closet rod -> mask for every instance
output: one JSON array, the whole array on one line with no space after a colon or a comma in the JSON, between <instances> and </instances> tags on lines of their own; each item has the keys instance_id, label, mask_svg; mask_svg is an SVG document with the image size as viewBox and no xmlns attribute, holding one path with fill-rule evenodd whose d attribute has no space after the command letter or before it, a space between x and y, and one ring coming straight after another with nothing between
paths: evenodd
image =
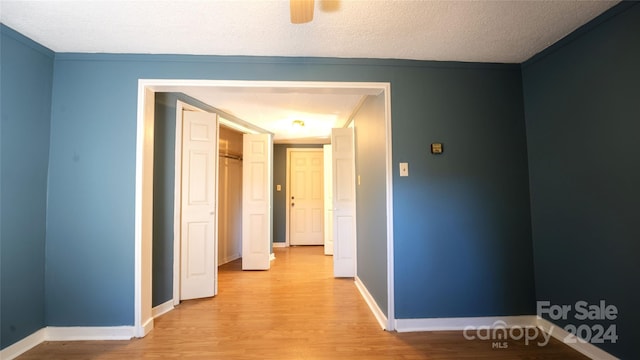
<instances>
[{"instance_id":1,"label":"closet rod","mask_svg":"<svg viewBox=\"0 0 640 360\"><path fill-rule=\"evenodd\" d=\"M228 153L219 153L219 156L222 157L231 159L236 160L242 161L242 156L240 155Z\"/></svg>"}]
</instances>

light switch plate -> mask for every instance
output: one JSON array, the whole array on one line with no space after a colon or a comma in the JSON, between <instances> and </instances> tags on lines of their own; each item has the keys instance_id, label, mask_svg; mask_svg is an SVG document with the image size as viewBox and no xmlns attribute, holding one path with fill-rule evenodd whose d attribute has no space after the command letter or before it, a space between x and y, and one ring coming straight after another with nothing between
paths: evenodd
<instances>
[{"instance_id":1,"label":"light switch plate","mask_svg":"<svg viewBox=\"0 0 640 360\"><path fill-rule=\"evenodd\" d=\"M399 164L400 170L400 176L403 177L409 176L408 163L404 162Z\"/></svg>"},{"instance_id":2,"label":"light switch plate","mask_svg":"<svg viewBox=\"0 0 640 360\"><path fill-rule=\"evenodd\" d=\"M281 186L282 185L278 184L276 186L276 191L279 191L277 192L281 191Z\"/></svg>"}]
</instances>

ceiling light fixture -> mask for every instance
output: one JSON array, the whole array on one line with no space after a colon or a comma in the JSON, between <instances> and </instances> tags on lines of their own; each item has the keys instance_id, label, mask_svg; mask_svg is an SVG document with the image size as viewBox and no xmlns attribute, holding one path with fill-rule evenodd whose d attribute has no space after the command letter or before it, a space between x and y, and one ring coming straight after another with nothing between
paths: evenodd
<instances>
[{"instance_id":1,"label":"ceiling light fixture","mask_svg":"<svg viewBox=\"0 0 640 360\"><path fill-rule=\"evenodd\" d=\"M297 119L299 120L294 120L292 123L293 128L295 129L299 129L304 127L305 126L305 122L302 120Z\"/></svg>"}]
</instances>

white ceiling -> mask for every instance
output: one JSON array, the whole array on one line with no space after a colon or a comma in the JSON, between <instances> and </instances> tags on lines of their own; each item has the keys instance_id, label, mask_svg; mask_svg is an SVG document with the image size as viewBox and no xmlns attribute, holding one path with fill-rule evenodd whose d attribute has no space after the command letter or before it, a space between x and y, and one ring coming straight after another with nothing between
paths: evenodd
<instances>
[{"instance_id":1,"label":"white ceiling","mask_svg":"<svg viewBox=\"0 0 640 360\"><path fill-rule=\"evenodd\" d=\"M376 95L381 91L373 89L355 88L315 87L311 88L295 87L275 87L269 86L263 87L251 86L223 87L183 86L178 88L165 90L179 91L250 123L262 129L275 134L274 141L280 143L292 142L303 143L327 143L331 132L331 128L344 126L354 111L367 95ZM292 126L293 120L302 120L305 125L301 128Z\"/></svg>"},{"instance_id":2,"label":"white ceiling","mask_svg":"<svg viewBox=\"0 0 640 360\"><path fill-rule=\"evenodd\" d=\"M328 0L316 0L315 18L311 23L296 25L290 24L288 0L189 0L178 1L158 0L41 0L33 1L0 0L0 21L10 27L57 52L186 54L292 56L361 58L385 58L473 62L522 63L614 5L619 1L540 0L536 1ZM250 90L191 89L190 95L280 135L278 126L300 116L308 124L307 131L317 122L334 125L346 121L363 94L302 93L298 91ZM279 138L321 136L328 130L316 135L305 133L282 135Z\"/></svg>"}]
</instances>

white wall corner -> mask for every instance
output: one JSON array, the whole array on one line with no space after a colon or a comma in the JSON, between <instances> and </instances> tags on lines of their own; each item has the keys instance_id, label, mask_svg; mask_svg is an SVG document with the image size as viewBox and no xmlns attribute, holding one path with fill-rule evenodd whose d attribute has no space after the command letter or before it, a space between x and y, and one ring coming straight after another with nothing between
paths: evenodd
<instances>
[{"instance_id":1,"label":"white wall corner","mask_svg":"<svg viewBox=\"0 0 640 360\"><path fill-rule=\"evenodd\" d=\"M433 331L461 331L470 326L476 327L483 326L492 326L497 323L508 328L516 326L527 327L533 327L537 326L536 315L523 315L521 316L483 317L442 318L428 318L406 319L396 319L395 323L395 327L398 332Z\"/></svg>"},{"instance_id":2,"label":"white wall corner","mask_svg":"<svg viewBox=\"0 0 640 360\"><path fill-rule=\"evenodd\" d=\"M607 360L614 360L618 358L588 342L583 342L572 337L570 333L569 333L560 326L556 325L549 321L538 316L536 318L538 327L551 336L556 339L584 355L592 359ZM573 339L578 341L572 342L567 342L566 339Z\"/></svg>"},{"instance_id":3,"label":"white wall corner","mask_svg":"<svg viewBox=\"0 0 640 360\"><path fill-rule=\"evenodd\" d=\"M359 277L355 276L355 284L357 288L366 302L379 324L383 330L387 330L387 318L383 312L379 307L375 300Z\"/></svg>"},{"instance_id":4,"label":"white wall corner","mask_svg":"<svg viewBox=\"0 0 640 360\"><path fill-rule=\"evenodd\" d=\"M38 330L30 335L0 351L0 359L8 360L12 360L36 346L45 341L46 339L46 328L41 328L43 329Z\"/></svg>"},{"instance_id":5,"label":"white wall corner","mask_svg":"<svg viewBox=\"0 0 640 360\"><path fill-rule=\"evenodd\" d=\"M174 309L174 303L173 299L171 299L153 308L152 309L152 316L154 319Z\"/></svg>"}]
</instances>

